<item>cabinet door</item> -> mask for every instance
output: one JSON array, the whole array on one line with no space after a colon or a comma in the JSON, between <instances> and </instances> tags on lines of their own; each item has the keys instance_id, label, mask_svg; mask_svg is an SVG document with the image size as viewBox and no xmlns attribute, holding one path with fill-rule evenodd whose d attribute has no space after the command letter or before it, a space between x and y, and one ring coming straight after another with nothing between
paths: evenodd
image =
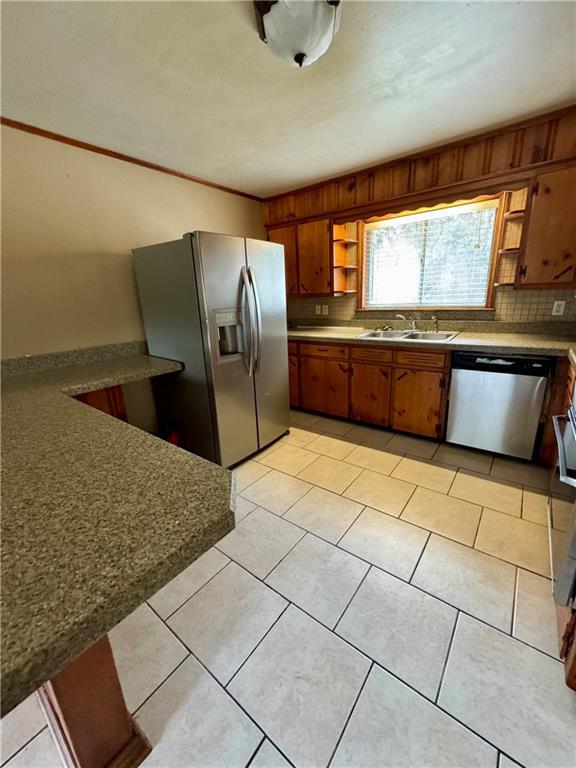
<instances>
[{"instance_id":1,"label":"cabinet door","mask_svg":"<svg viewBox=\"0 0 576 768\"><path fill-rule=\"evenodd\" d=\"M349 369L347 364L333 360L314 358L300 357L300 366L301 404L305 408L344 417L348 416L349 384Z\"/></svg>"},{"instance_id":2,"label":"cabinet door","mask_svg":"<svg viewBox=\"0 0 576 768\"><path fill-rule=\"evenodd\" d=\"M299 293L298 286L297 253L296 248L296 229L293 225L269 230L268 235L270 241L284 245L286 291L288 295L296 295Z\"/></svg>"},{"instance_id":3,"label":"cabinet door","mask_svg":"<svg viewBox=\"0 0 576 768\"><path fill-rule=\"evenodd\" d=\"M517 283L519 287L538 285L547 285L551 286L571 284L576 276L576 167L538 175L536 186L532 189L523 247L523 255L520 261L517 274Z\"/></svg>"},{"instance_id":4,"label":"cabinet door","mask_svg":"<svg viewBox=\"0 0 576 768\"><path fill-rule=\"evenodd\" d=\"M296 407L300 406L300 390L298 366L298 357L295 355L289 355L289 401L291 406Z\"/></svg>"},{"instance_id":5,"label":"cabinet door","mask_svg":"<svg viewBox=\"0 0 576 768\"><path fill-rule=\"evenodd\" d=\"M124 400L122 387L119 385L114 385L104 389L92 391L77 395L76 399L94 408L117 418L123 421L127 421L127 414Z\"/></svg>"},{"instance_id":6,"label":"cabinet door","mask_svg":"<svg viewBox=\"0 0 576 768\"><path fill-rule=\"evenodd\" d=\"M331 270L331 257L330 250L331 246L330 227L330 219L323 219L297 225L297 241L299 288L300 295L326 294L331 292L330 274Z\"/></svg>"},{"instance_id":7,"label":"cabinet door","mask_svg":"<svg viewBox=\"0 0 576 768\"><path fill-rule=\"evenodd\" d=\"M358 363L351 363L351 418L380 425L387 425L389 421L390 395L392 371L391 367L378 365Z\"/></svg>"},{"instance_id":8,"label":"cabinet door","mask_svg":"<svg viewBox=\"0 0 576 768\"><path fill-rule=\"evenodd\" d=\"M393 383L392 427L399 430L423 435L436 437L440 436L442 429L442 419L444 376L443 372L398 368L394 370Z\"/></svg>"}]
</instances>

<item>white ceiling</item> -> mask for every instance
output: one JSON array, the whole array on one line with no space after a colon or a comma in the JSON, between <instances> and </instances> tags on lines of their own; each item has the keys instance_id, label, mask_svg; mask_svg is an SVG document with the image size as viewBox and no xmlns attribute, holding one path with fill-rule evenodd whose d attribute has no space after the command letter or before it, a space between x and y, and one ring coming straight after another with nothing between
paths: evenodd
<instances>
[{"instance_id":1,"label":"white ceiling","mask_svg":"<svg viewBox=\"0 0 576 768\"><path fill-rule=\"evenodd\" d=\"M2 115L173 168L250 193L266 196L570 103L576 99L576 4L571 2L344 2L340 32L328 53L310 68L296 70L274 57L257 36L251 2L2 2L3 66Z\"/></svg>"}]
</instances>

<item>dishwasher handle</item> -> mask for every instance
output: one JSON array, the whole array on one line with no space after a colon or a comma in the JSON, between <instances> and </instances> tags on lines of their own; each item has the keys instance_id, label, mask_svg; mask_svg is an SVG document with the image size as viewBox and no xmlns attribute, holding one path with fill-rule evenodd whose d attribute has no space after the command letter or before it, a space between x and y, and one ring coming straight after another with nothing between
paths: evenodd
<instances>
[{"instance_id":1,"label":"dishwasher handle","mask_svg":"<svg viewBox=\"0 0 576 768\"><path fill-rule=\"evenodd\" d=\"M507 374L531 376L537 376L543 378L548 378L553 368L553 361L548 357L493 355L478 353L470 353L454 352L452 359L452 369L458 369L480 371Z\"/></svg>"}]
</instances>

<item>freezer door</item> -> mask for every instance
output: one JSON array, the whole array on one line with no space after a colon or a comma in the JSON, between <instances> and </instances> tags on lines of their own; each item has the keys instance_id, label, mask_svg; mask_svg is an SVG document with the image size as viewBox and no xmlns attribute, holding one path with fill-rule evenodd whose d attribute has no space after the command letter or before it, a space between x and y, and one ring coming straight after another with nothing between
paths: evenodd
<instances>
[{"instance_id":1,"label":"freezer door","mask_svg":"<svg viewBox=\"0 0 576 768\"><path fill-rule=\"evenodd\" d=\"M547 379L543 377L460 369L452 369L446 441L530 460L532 455L547 383Z\"/></svg>"},{"instance_id":2,"label":"freezer door","mask_svg":"<svg viewBox=\"0 0 576 768\"><path fill-rule=\"evenodd\" d=\"M200 232L193 234L193 244L205 343L206 366L211 385L213 414L220 462L223 466L231 466L258 450L254 378L249 375L250 362L255 352L256 331L254 298L249 286L249 281L242 278L246 270L245 243L243 238Z\"/></svg>"},{"instance_id":3,"label":"freezer door","mask_svg":"<svg viewBox=\"0 0 576 768\"><path fill-rule=\"evenodd\" d=\"M283 246L259 240L247 239L246 244L248 271L253 286L257 317L257 348L255 373L256 403L258 422L259 448L262 449L287 431L289 424L288 360L284 257Z\"/></svg>"}]
</instances>

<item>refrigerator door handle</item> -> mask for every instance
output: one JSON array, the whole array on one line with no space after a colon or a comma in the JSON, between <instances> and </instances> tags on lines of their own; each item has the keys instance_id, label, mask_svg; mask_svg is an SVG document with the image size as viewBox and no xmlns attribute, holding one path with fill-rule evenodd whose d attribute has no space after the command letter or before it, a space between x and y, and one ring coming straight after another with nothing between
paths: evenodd
<instances>
[{"instance_id":1,"label":"refrigerator door handle","mask_svg":"<svg viewBox=\"0 0 576 768\"><path fill-rule=\"evenodd\" d=\"M257 341L256 326L253 313L252 302L254 294L251 287L250 277L245 266L241 267L241 274L246 302L248 310L250 343L249 348L249 354L247 362L248 374L251 378L254 374L256 361L256 347Z\"/></svg>"},{"instance_id":2,"label":"refrigerator door handle","mask_svg":"<svg viewBox=\"0 0 576 768\"><path fill-rule=\"evenodd\" d=\"M258 290L253 267L249 266L248 271L253 291L256 314L256 331L257 339L255 369L255 374L258 374L260 370L262 357L263 339L262 319L261 306Z\"/></svg>"}]
</instances>

